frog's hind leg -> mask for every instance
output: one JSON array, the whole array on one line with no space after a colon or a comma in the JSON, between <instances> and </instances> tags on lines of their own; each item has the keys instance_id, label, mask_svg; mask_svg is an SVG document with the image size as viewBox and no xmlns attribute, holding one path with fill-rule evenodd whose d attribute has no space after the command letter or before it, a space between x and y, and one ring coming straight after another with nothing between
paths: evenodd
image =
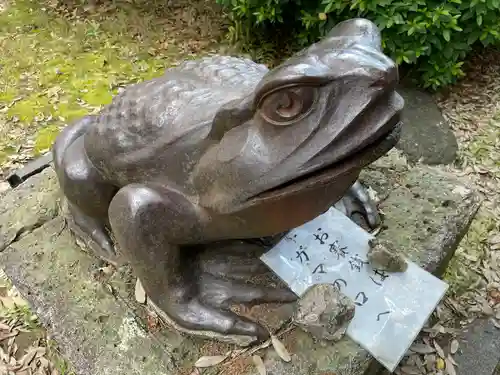
<instances>
[{"instance_id":1,"label":"frog's hind leg","mask_svg":"<svg viewBox=\"0 0 500 375\"><path fill-rule=\"evenodd\" d=\"M58 143L54 147L54 154L58 156L55 166L61 188L68 202L70 230L78 237L99 257L111 263L116 264L116 253L111 239L107 229L108 225L108 209L110 202L117 190L114 186L106 182L92 164L86 155L83 142L84 138L81 134L72 142L66 145L65 150L57 149ZM59 144L65 144L64 140Z\"/></svg>"},{"instance_id":2,"label":"frog's hind leg","mask_svg":"<svg viewBox=\"0 0 500 375\"><path fill-rule=\"evenodd\" d=\"M141 281L150 301L165 319L184 332L204 332L213 337L218 334L236 336L266 337L267 331L259 325L226 309L208 303L200 294L199 282L201 271L193 257L189 247L180 244L198 243L203 236L206 217L201 208L180 194L163 188L132 184L121 189L112 200L109 210L109 216L112 228L121 252L126 256L136 275ZM219 289L208 299L212 301L218 300Z\"/></svg>"}]
</instances>

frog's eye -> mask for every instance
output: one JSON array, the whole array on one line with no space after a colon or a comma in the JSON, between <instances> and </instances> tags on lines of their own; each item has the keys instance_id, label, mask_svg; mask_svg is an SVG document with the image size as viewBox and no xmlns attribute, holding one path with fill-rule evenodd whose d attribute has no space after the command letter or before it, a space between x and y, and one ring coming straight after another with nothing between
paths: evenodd
<instances>
[{"instance_id":1,"label":"frog's eye","mask_svg":"<svg viewBox=\"0 0 500 375\"><path fill-rule=\"evenodd\" d=\"M302 86L300 87L291 87L272 92L264 97L259 107L259 113L266 121L275 125L288 125L298 121L308 115L312 110L317 98L316 87Z\"/></svg>"}]
</instances>

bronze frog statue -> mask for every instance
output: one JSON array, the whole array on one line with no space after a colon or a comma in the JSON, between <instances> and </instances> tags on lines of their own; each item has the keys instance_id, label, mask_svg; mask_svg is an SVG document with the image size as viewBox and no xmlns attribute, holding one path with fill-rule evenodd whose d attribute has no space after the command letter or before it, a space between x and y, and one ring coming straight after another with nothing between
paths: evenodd
<instances>
[{"instance_id":1,"label":"bronze frog statue","mask_svg":"<svg viewBox=\"0 0 500 375\"><path fill-rule=\"evenodd\" d=\"M98 256L111 262L117 261L114 243L141 281L149 299L177 325L185 330L263 338L269 335L261 325L230 310L230 303L291 302L297 297L286 287L256 286L246 282L246 278L265 271L256 256L239 263L232 260L248 253L244 240L274 236L301 225L321 214L344 196L352 196L373 226L379 220L376 209L357 180L361 170L391 149L399 139L400 117L404 102L395 89L398 82L398 71L395 63L382 52L380 32L372 22L364 19L353 19L337 24L325 38L293 56L272 70L246 59L224 56L213 56L186 62L167 71L163 76L128 87L96 115L87 116L64 129L53 146L54 163L62 191L67 199L74 233L86 239ZM215 245L215 258L204 258L203 249ZM236 246L223 245L232 239Z\"/></svg>"}]
</instances>

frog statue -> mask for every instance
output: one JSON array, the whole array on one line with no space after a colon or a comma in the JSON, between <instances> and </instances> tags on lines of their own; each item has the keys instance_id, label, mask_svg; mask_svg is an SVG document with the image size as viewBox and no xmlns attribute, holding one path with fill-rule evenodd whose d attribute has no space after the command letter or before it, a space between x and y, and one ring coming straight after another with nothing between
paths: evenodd
<instances>
[{"instance_id":1,"label":"frog statue","mask_svg":"<svg viewBox=\"0 0 500 375\"><path fill-rule=\"evenodd\" d=\"M249 282L251 278L269 273L254 251L258 239L273 238L319 216L344 197L349 197L351 212L362 213L370 225L377 225L379 218L376 208L358 179L362 169L388 152L399 139L404 99L395 91L398 80L398 70L394 62L382 52L380 32L372 22L364 19L351 19L338 24L319 42L308 47L271 70L248 59L225 56L210 56L169 69L163 76L128 87L97 114L85 117L66 127L57 138L53 148L53 159L60 186L67 200L71 230L101 258L115 264L123 258L141 281L151 303L182 331L211 333L216 337L227 335L265 339L269 334L261 324L230 309L232 304L291 303L298 297L279 282L260 285Z\"/></svg>"}]
</instances>

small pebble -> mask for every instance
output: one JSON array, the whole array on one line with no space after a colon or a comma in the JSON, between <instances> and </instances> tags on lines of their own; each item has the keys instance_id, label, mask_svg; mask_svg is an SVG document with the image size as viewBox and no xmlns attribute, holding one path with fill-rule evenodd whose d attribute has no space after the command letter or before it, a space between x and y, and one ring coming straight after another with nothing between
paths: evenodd
<instances>
[{"instance_id":1,"label":"small pebble","mask_svg":"<svg viewBox=\"0 0 500 375\"><path fill-rule=\"evenodd\" d=\"M343 294L331 284L316 284L308 289L297 303L296 310L293 319L294 324L304 331L309 333L314 337L321 340L337 341L343 338L349 322L354 318L355 306L353 301Z\"/></svg>"},{"instance_id":2,"label":"small pebble","mask_svg":"<svg viewBox=\"0 0 500 375\"><path fill-rule=\"evenodd\" d=\"M406 260L400 255L394 245L389 241L374 239L369 242L370 248L367 255L369 261L373 268L389 272L405 272L408 267Z\"/></svg>"}]
</instances>

